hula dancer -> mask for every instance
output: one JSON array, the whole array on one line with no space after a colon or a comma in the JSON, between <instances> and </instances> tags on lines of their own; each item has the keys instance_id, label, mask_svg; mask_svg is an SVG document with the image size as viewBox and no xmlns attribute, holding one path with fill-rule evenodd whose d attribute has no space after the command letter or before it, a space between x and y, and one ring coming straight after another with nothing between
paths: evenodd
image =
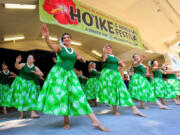
<instances>
[{"instance_id":1,"label":"hula dancer","mask_svg":"<svg viewBox=\"0 0 180 135\"><path fill-rule=\"evenodd\" d=\"M161 104L157 99L154 94L153 90L151 86L146 78L145 73L146 75L146 66L143 65L142 62L145 58L145 56L140 57L139 55L135 54L131 57L134 59L133 65L134 71L134 73L130 81L129 90L130 93L132 98L140 101L141 105L141 108L146 109L144 102L156 102L160 109L169 109L169 108Z\"/></svg>"},{"instance_id":2,"label":"hula dancer","mask_svg":"<svg viewBox=\"0 0 180 135\"><path fill-rule=\"evenodd\" d=\"M172 70L171 66L169 65L168 64L166 72L167 74L167 78L168 78L167 82L170 87L175 90L177 97L178 101L179 100L180 92L180 83L178 79L177 78L176 74L179 73L180 73L180 70Z\"/></svg>"},{"instance_id":3,"label":"hula dancer","mask_svg":"<svg viewBox=\"0 0 180 135\"><path fill-rule=\"evenodd\" d=\"M41 76L43 76L43 74L40 69L36 66L34 65L35 59L33 55L29 55L27 58L27 63L20 63L21 59L22 61L21 55L16 58L16 62L15 65L16 69L20 70L19 76L17 77L16 77L11 86L7 96L8 107L14 107L18 109L19 112L20 110L20 115L19 119L23 119L24 115L24 111L31 111L31 118L39 118L40 116L35 112L36 106L37 101L39 93L38 94L39 90L37 90L37 86L35 83L36 75Z\"/></svg>"},{"instance_id":4,"label":"hula dancer","mask_svg":"<svg viewBox=\"0 0 180 135\"><path fill-rule=\"evenodd\" d=\"M50 71L45 81L39 96L37 109L47 114L56 115L63 115L64 117L64 128L68 130L69 128L70 130L70 125L68 116L75 116L88 115L92 122L92 125L97 127L103 131L108 131L108 129L104 127L96 117L87 101L87 100L79 82L79 81L73 69L76 59L80 60L80 61L84 62L86 61L83 57L76 53L74 51L71 47L71 37L68 33L64 33L62 37L61 36L61 40L63 44L61 44L62 46L51 43L49 39L49 34L47 26L44 23L41 28L41 32L43 36L44 36L47 44L55 53L57 53L62 61L59 63L53 66L53 67Z\"/></svg>"},{"instance_id":5,"label":"hula dancer","mask_svg":"<svg viewBox=\"0 0 180 135\"><path fill-rule=\"evenodd\" d=\"M9 91L10 81L11 78L15 78L17 75L14 73L9 71L8 66L6 63L3 63L2 66L2 71L0 71L0 106L4 107L3 108L3 112L6 116L8 113L7 114L7 110L6 106L7 106L6 100L8 91Z\"/></svg>"},{"instance_id":6,"label":"hula dancer","mask_svg":"<svg viewBox=\"0 0 180 135\"><path fill-rule=\"evenodd\" d=\"M133 102L124 83L124 82L121 77L119 70L118 72L118 67L119 65L124 66L124 63L120 61L120 59L112 54L112 48L110 45L106 45L105 47L104 45L103 51L104 53L102 57L103 67L100 77L100 86L99 99L101 103L107 104L112 106L113 107L113 111L115 115L120 115L120 113L118 111L117 106L128 106L133 110L133 114L142 116L144 117L145 115L140 112L136 107Z\"/></svg>"},{"instance_id":7,"label":"hula dancer","mask_svg":"<svg viewBox=\"0 0 180 135\"><path fill-rule=\"evenodd\" d=\"M152 83L152 84L154 91L155 96L161 100L162 104L167 105L167 103L162 99L174 99L175 103L178 105L180 105L180 103L176 98L176 94L174 90L167 86L167 84L163 79L163 78L162 74L166 74L166 72L162 70L161 71L162 67L159 67L158 61L155 60L151 62L153 75L154 75L154 79Z\"/></svg>"},{"instance_id":8,"label":"hula dancer","mask_svg":"<svg viewBox=\"0 0 180 135\"><path fill-rule=\"evenodd\" d=\"M88 100L89 103L94 106L97 106L97 101L95 100L97 100L100 87L100 85L99 78L100 74L96 69L96 64L94 62L90 62L88 66L89 78L86 84L86 96Z\"/></svg>"}]
</instances>

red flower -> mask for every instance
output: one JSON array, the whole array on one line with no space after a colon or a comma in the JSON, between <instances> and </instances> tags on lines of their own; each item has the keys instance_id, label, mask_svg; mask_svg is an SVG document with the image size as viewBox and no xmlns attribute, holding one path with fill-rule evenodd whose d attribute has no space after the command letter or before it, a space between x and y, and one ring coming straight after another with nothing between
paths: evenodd
<instances>
[{"instance_id":1,"label":"red flower","mask_svg":"<svg viewBox=\"0 0 180 135\"><path fill-rule=\"evenodd\" d=\"M77 17L75 20L71 20L69 13L70 9L70 6L72 6L74 10L75 14L76 13L75 2L74 4L73 0L45 0L45 3L43 5L44 10L50 14L52 14L57 21L61 24L65 24L64 25L68 24L72 24L77 25L78 23Z\"/></svg>"}]
</instances>

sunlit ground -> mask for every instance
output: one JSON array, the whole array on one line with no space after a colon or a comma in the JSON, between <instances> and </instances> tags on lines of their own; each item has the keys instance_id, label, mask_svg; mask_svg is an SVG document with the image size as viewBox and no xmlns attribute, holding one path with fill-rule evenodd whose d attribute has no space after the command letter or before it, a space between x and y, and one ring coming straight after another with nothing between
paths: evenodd
<instances>
[{"instance_id":1,"label":"sunlit ground","mask_svg":"<svg viewBox=\"0 0 180 135\"><path fill-rule=\"evenodd\" d=\"M28 126L29 122L33 120L31 119L24 119L20 120L16 119L18 120L13 120L5 121L1 123L0 124L0 130L7 130L11 128L15 128L20 127Z\"/></svg>"},{"instance_id":2,"label":"sunlit ground","mask_svg":"<svg viewBox=\"0 0 180 135\"><path fill-rule=\"evenodd\" d=\"M145 110L141 109L140 110L149 117L145 118L133 115L132 110L128 107L117 107L121 115L119 116L114 116L113 114L112 107L102 104L97 107L93 107L93 109L100 121L107 127L112 131L109 133L105 133L91 126L91 122L87 116L71 117L70 116L71 130L68 131L63 129L63 116L55 116L43 114L39 112L42 118L38 119L30 119L28 114L26 111L25 119L21 120L16 119L19 117L19 113L17 112L10 113L6 118L0 113L0 135L108 135L106 134L115 135L180 135L180 106L175 105L171 100L167 102L172 110L166 110L158 109L157 105L153 103L148 104L149 109ZM139 107L139 103L135 104Z\"/></svg>"}]
</instances>

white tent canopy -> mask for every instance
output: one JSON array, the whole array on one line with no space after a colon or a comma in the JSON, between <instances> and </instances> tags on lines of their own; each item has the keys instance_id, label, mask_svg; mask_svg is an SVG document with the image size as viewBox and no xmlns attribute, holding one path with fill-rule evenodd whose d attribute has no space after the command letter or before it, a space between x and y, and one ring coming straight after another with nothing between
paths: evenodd
<instances>
[{"instance_id":1,"label":"white tent canopy","mask_svg":"<svg viewBox=\"0 0 180 135\"><path fill-rule=\"evenodd\" d=\"M146 53L148 59L153 59L164 55L168 52L168 48L180 40L180 0L85 0L80 0L88 5L118 18L124 21L134 25L138 27L140 32L141 37L145 48L151 50L156 53ZM0 26L0 48L6 48L26 51L31 50L37 49L50 50L41 37L40 30L41 23L39 19L38 7L34 10L28 10L6 9L4 7L4 3L34 4L38 5L38 0L2 0L0 3L0 19L1 17ZM70 32L74 40L82 43L82 46L73 47L88 59L91 60L97 60L100 58L91 52L92 50L96 50L101 53L104 44L109 43L113 46L114 54L118 56L125 61L132 61L130 56L134 53L144 54L146 52L144 50L136 49L123 45L111 42L87 35L79 33L69 30L53 25L48 25L51 35L58 37L65 32ZM19 34L25 35L25 39L14 42L7 42L3 41L3 36L15 35ZM172 50L176 53L179 46Z\"/></svg>"}]
</instances>

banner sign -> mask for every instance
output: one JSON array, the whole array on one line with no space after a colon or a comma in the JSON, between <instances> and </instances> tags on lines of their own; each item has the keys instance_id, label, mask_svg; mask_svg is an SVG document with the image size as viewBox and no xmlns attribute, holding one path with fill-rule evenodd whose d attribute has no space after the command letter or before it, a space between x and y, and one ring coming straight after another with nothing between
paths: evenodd
<instances>
[{"instance_id":1,"label":"banner sign","mask_svg":"<svg viewBox=\"0 0 180 135\"><path fill-rule=\"evenodd\" d=\"M83 33L114 42L125 45L128 45L132 47L143 49L143 45L137 28L118 19L100 11L80 2L77 0L39 0L39 6L40 20L44 23L59 25L59 26L79 32Z\"/></svg>"}]
</instances>

